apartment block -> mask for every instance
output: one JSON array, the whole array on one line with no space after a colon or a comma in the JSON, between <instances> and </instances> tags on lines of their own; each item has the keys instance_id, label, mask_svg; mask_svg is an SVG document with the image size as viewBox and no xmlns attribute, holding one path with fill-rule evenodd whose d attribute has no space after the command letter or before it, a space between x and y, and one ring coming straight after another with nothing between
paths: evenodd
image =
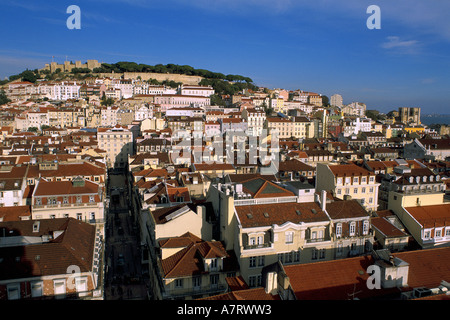
<instances>
[{"instance_id":1,"label":"apartment block","mask_svg":"<svg viewBox=\"0 0 450 320\"><path fill-rule=\"evenodd\" d=\"M316 190L320 191L324 190L331 193L336 197L340 199L356 199L369 211L376 211L378 208L378 197L380 184L376 180L376 175L372 172L369 171L354 164L332 165L319 163L317 166Z\"/></svg>"},{"instance_id":2,"label":"apartment block","mask_svg":"<svg viewBox=\"0 0 450 320\"><path fill-rule=\"evenodd\" d=\"M133 135L131 131L126 128L117 125L112 128L98 128L97 136L98 142L98 148L105 150L107 154L106 159L106 163L108 168L120 167L126 167L128 160L128 155L134 155L133 139Z\"/></svg>"}]
</instances>

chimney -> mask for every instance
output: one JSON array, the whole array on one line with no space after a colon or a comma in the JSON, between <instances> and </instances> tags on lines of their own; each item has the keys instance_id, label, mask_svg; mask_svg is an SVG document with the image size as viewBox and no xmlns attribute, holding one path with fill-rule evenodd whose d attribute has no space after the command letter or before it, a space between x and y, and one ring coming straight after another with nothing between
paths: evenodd
<instances>
[{"instance_id":1,"label":"chimney","mask_svg":"<svg viewBox=\"0 0 450 320\"><path fill-rule=\"evenodd\" d=\"M376 260L375 263L380 269L381 283L381 288L392 288L396 287L398 288L408 286L408 282L409 264L403 260L399 258L395 257L391 255L388 249L383 249L375 251L374 259Z\"/></svg>"},{"instance_id":2,"label":"chimney","mask_svg":"<svg viewBox=\"0 0 450 320\"><path fill-rule=\"evenodd\" d=\"M265 291L267 294L276 295L277 293L278 281L278 277L277 272L268 272L267 275L266 282Z\"/></svg>"},{"instance_id":3,"label":"chimney","mask_svg":"<svg viewBox=\"0 0 450 320\"><path fill-rule=\"evenodd\" d=\"M321 200L320 198L321 210L324 211L325 211L326 207L326 198L327 194L326 190L322 190L321 193Z\"/></svg>"}]
</instances>

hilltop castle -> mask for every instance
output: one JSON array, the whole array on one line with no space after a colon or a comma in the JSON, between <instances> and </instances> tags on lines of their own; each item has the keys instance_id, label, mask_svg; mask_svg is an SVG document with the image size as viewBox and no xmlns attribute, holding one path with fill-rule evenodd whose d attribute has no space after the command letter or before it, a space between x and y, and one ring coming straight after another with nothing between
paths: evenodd
<instances>
[{"instance_id":1,"label":"hilltop castle","mask_svg":"<svg viewBox=\"0 0 450 320\"><path fill-rule=\"evenodd\" d=\"M59 64L56 62L52 62L49 64L45 64L45 67L40 70L49 70L53 73L54 72L59 68L62 72L70 72L74 68L87 68L93 71L93 69L101 67L101 63L98 62L98 60L87 60L87 63L82 64L81 61L76 61L75 64L70 61L65 61L64 64Z\"/></svg>"}]
</instances>

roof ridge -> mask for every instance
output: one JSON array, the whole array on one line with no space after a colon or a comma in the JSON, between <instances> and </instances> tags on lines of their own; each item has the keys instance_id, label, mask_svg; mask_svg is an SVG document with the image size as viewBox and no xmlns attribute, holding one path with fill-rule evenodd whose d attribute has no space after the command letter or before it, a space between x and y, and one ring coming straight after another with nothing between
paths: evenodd
<instances>
[{"instance_id":1,"label":"roof ridge","mask_svg":"<svg viewBox=\"0 0 450 320\"><path fill-rule=\"evenodd\" d=\"M171 262L175 262L172 266L168 266L170 270L166 272L163 265L163 269L164 273L165 271L165 276L166 278L170 276L170 274L174 271L176 267L178 267L183 259L184 256L191 250L194 245L193 241L192 243L188 245L188 246L172 255L167 258L162 260L161 262L166 261L171 264L173 263Z\"/></svg>"}]
</instances>

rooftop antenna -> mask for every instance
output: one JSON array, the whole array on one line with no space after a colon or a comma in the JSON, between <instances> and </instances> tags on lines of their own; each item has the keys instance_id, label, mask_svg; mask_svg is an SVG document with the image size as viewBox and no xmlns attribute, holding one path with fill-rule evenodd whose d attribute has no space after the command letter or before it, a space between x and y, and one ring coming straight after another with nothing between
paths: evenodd
<instances>
[{"instance_id":1,"label":"rooftop antenna","mask_svg":"<svg viewBox=\"0 0 450 320\"><path fill-rule=\"evenodd\" d=\"M358 294L362 292L363 291L358 291L356 292L356 284L354 284L353 292L348 294L349 298L349 299L354 300L355 300L355 298L356 294Z\"/></svg>"}]
</instances>

